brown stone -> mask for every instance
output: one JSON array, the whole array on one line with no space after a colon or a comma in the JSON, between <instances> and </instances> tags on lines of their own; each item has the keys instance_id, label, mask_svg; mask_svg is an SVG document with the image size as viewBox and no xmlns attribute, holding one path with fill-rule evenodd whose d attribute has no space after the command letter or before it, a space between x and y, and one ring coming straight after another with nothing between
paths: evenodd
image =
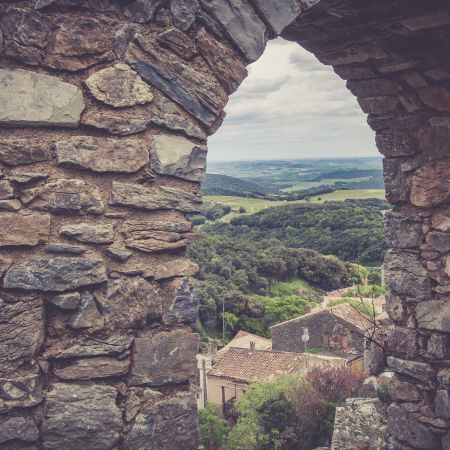
<instances>
[{"instance_id":1,"label":"brown stone","mask_svg":"<svg viewBox=\"0 0 450 450\"><path fill-rule=\"evenodd\" d=\"M9 140L0 140L0 162L13 166L38 162L47 161L52 158L52 153L46 146L36 140L18 139L13 139Z\"/></svg>"},{"instance_id":2,"label":"brown stone","mask_svg":"<svg viewBox=\"0 0 450 450\"><path fill-rule=\"evenodd\" d=\"M54 369L54 373L60 380L87 380L111 377L112 376L121 376L127 373L130 365L130 361L128 358L121 360L115 358L105 357L93 357L95 358L83 359L79 359L68 365L63 368L58 369Z\"/></svg>"},{"instance_id":3,"label":"brown stone","mask_svg":"<svg viewBox=\"0 0 450 450\"><path fill-rule=\"evenodd\" d=\"M442 368L438 373L437 377L441 387L448 390L450 389L450 368L448 367L446 368Z\"/></svg>"},{"instance_id":4,"label":"brown stone","mask_svg":"<svg viewBox=\"0 0 450 450\"><path fill-rule=\"evenodd\" d=\"M2 210L12 212L16 212L21 209L22 205L20 201L16 199L12 199L14 200L0 200L0 210Z\"/></svg>"},{"instance_id":5,"label":"brown stone","mask_svg":"<svg viewBox=\"0 0 450 450\"><path fill-rule=\"evenodd\" d=\"M394 95L398 93L402 90L400 85L397 82L386 79L371 79L369 80L352 80L347 82L347 87L353 94L359 98L363 98L383 96L390 96Z\"/></svg>"},{"instance_id":6,"label":"brown stone","mask_svg":"<svg viewBox=\"0 0 450 450\"><path fill-rule=\"evenodd\" d=\"M446 419L450 419L450 399L449 390L438 390L435 397L435 412L437 416Z\"/></svg>"},{"instance_id":7,"label":"brown stone","mask_svg":"<svg viewBox=\"0 0 450 450\"><path fill-rule=\"evenodd\" d=\"M404 327L394 326L389 328L388 332L388 336L387 343L389 349L389 353L395 355L400 355L401 357L405 357L409 359L412 359L419 354L418 335L415 330Z\"/></svg>"},{"instance_id":8,"label":"brown stone","mask_svg":"<svg viewBox=\"0 0 450 450\"><path fill-rule=\"evenodd\" d=\"M434 127L427 128L420 130L419 137L419 145L421 150L431 153L436 153L441 154L450 151L450 129L446 127L442 126L432 126Z\"/></svg>"},{"instance_id":9,"label":"brown stone","mask_svg":"<svg viewBox=\"0 0 450 450\"><path fill-rule=\"evenodd\" d=\"M6 200L12 198L14 195L14 191L10 183L6 180L0 180L0 200Z\"/></svg>"},{"instance_id":10,"label":"brown stone","mask_svg":"<svg viewBox=\"0 0 450 450\"><path fill-rule=\"evenodd\" d=\"M359 98L358 101L359 104L364 113L369 114L377 114L381 115L396 110L398 103L398 98L391 96L382 96L380 97L375 97Z\"/></svg>"},{"instance_id":11,"label":"brown stone","mask_svg":"<svg viewBox=\"0 0 450 450\"><path fill-rule=\"evenodd\" d=\"M419 96L422 101L428 106L439 111L450 111L450 93L445 87L441 86L432 86L430 87L426 87L419 90Z\"/></svg>"},{"instance_id":12,"label":"brown stone","mask_svg":"<svg viewBox=\"0 0 450 450\"><path fill-rule=\"evenodd\" d=\"M151 119L132 119L134 118L127 119L120 116L111 114L104 112L101 113L89 112L83 116L82 121L83 124L91 126L98 129L105 130L112 134L123 136L126 136L141 132L148 128L151 122Z\"/></svg>"},{"instance_id":13,"label":"brown stone","mask_svg":"<svg viewBox=\"0 0 450 450\"><path fill-rule=\"evenodd\" d=\"M0 234L0 247L15 246L35 246L39 244L47 242L50 230L50 216L41 214L34 214L22 215L15 213L0 213L0 229L3 231Z\"/></svg>"},{"instance_id":14,"label":"brown stone","mask_svg":"<svg viewBox=\"0 0 450 450\"><path fill-rule=\"evenodd\" d=\"M402 171L402 161L398 158L383 158L383 175L386 194L386 198L390 203L397 204L408 200L410 192L410 183L411 185L410 176Z\"/></svg>"},{"instance_id":15,"label":"brown stone","mask_svg":"<svg viewBox=\"0 0 450 450\"><path fill-rule=\"evenodd\" d=\"M82 223L78 223L80 224L66 225L60 228L59 233L64 236L70 237L80 242L86 243L105 244L112 243L114 240L114 230L112 224L93 225Z\"/></svg>"},{"instance_id":16,"label":"brown stone","mask_svg":"<svg viewBox=\"0 0 450 450\"><path fill-rule=\"evenodd\" d=\"M379 150L382 154L389 157L404 156L415 155L418 151L418 146L417 139L409 133L395 132L392 130L382 132L376 134L376 143Z\"/></svg>"},{"instance_id":17,"label":"brown stone","mask_svg":"<svg viewBox=\"0 0 450 450\"><path fill-rule=\"evenodd\" d=\"M39 374L21 377L9 378L0 378L0 414L5 413L18 408L27 408L41 403L43 399L42 386L43 388L43 377Z\"/></svg>"},{"instance_id":18,"label":"brown stone","mask_svg":"<svg viewBox=\"0 0 450 450\"><path fill-rule=\"evenodd\" d=\"M153 278L156 280L171 278L177 276L191 276L195 275L198 271L198 265L190 260L183 258L179 258L162 263L158 265L154 274Z\"/></svg>"},{"instance_id":19,"label":"brown stone","mask_svg":"<svg viewBox=\"0 0 450 450\"><path fill-rule=\"evenodd\" d=\"M428 341L427 348L427 352L436 358L441 359L446 359L449 354L449 347L447 341L447 336L443 335L433 334Z\"/></svg>"},{"instance_id":20,"label":"brown stone","mask_svg":"<svg viewBox=\"0 0 450 450\"><path fill-rule=\"evenodd\" d=\"M419 327L430 330L434 330L444 332L450 332L450 301L427 300L419 302L416 306L416 318Z\"/></svg>"},{"instance_id":21,"label":"brown stone","mask_svg":"<svg viewBox=\"0 0 450 450\"><path fill-rule=\"evenodd\" d=\"M422 167L415 172L412 179L411 197L411 201L414 205L428 208L434 206L441 204L450 199L450 160L442 160L433 164L427 165Z\"/></svg>"},{"instance_id":22,"label":"brown stone","mask_svg":"<svg viewBox=\"0 0 450 450\"><path fill-rule=\"evenodd\" d=\"M13 259L4 255L0 255L0 278L2 277L4 273L8 270L11 265L13 261Z\"/></svg>"},{"instance_id":23,"label":"brown stone","mask_svg":"<svg viewBox=\"0 0 450 450\"><path fill-rule=\"evenodd\" d=\"M157 41L163 46L168 48L181 57L187 60L192 58L198 51L195 43L191 40L189 36L184 33L176 28L169 28L162 33L158 34Z\"/></svg>"},{"instance_id":24,"label":"brown stone","mask_svg":"<svg viewBox=\"0 0 450 450\"><path fill-rule=\"evenodd\" d=\"M97 307L97 303L91 293L86 292L81 296L81 300L77 310L69 321L68 324L69 327L76 330L92 328L93 329L99 329L103 327L104 323L104 317L100 313Z\"/></svg>"},{"instance_id":25,"label":"brown stone","mask_svg":"<svg viewBox=\"0 0 450 450\"><path fill-rule=\"evenodd\" d=\"M393 321L397 323L403 323L405 316L405 311L401 297L391 293L387 293L386 296L386 311L391 319Z\"/></svg>"},{"instance_id":26,"label":"brown stone","mask_svg":"<svg viewBox=\"0 0 450 450\"><path fill-rule=\"evenodd\" d=\"M435 213L437 214L432 214L431 218L431 222L433 227L434 228L441 231L446 231L446 232L450 231L450 212L449 214L441 213Z\"/></svg>"},{"instance_id":27,"label":"brown stone","mask_svg":"<svg viewBox=\"0 0 450 450\"><path fill-rule=\"evenodd\" d=\"M31 417L23 417L19 416L17 417L10 417L0 423L0 444L13 440L18 440L28 442L32 442L39 439L39 431L34 421ZM27 446L20 449L31 450L36 447L31 448Z\"/></svg>"}]
</instances>

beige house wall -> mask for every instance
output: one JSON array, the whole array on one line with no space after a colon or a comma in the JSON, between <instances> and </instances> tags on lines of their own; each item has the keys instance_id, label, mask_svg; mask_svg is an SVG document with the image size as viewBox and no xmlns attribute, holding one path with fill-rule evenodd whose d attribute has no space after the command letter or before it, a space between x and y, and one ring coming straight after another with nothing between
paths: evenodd
<instances>
[{"instance_id":1,"label":"beige house wall","mask_svg":"<svg viewBox=\"0 0 450 450\"><path fill-rule=\"evenodd\" d=\"M244 394L248 384L243 383L235 382L231 380L223 378L208 376L207 379L207 389L208 401L212 402L218 405L222 406L222 388L224 388L226 402L234 397L238 398Z\"/></svg>"}]
</instances>

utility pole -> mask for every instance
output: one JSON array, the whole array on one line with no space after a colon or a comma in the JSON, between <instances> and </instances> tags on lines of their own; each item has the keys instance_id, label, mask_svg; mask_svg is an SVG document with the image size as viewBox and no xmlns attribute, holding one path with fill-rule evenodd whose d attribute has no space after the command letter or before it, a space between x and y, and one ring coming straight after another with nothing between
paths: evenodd
<instances>
[{"instance_id":1,"label":"utility pole","mask_svg":"<svg viewBox=\"0 0 450 450\"><path fill-rule=\"evenodd\" d=\"M204 406L206 409L207 401L207 386L206 367L206 362L205 358L203 358L202 363L203 375L202 373L203 379L203 398Z\"/></svg>"},{"instance_id":2,"label":"utility pole","mask_svg":"<svg viewBox=\"0 0 450 450\"><path fill-rule=\"evenodd\" d=\"M225 310L225 301L223 296L222 305L222 345L225 346L225 342L224 344L225 338L225 318L224 314Z\"/></svg>"}]
</instances>

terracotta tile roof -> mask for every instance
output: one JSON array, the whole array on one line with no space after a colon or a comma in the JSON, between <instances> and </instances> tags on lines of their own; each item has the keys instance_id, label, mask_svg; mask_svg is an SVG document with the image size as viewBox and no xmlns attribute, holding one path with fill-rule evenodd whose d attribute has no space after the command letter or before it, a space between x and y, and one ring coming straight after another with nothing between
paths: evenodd
<instances>
[{"instance_id":1,"label":"terracotta tile roof","mask_svg":"<svg viewBox=\"0 0 450 450\"><path fill-rule=\"evenodd\" d=\"M260 350L255 350L252 354L249 349L235 348L231 347L223 358L211 370L207 376L219 377L248 383L260 379L270 379L277 374L290 373L295 370L300 363L303 357L300 353L276 352Z\"/></svg>"},{"instance_id":2,"label":"terracotta tile roof","mask_svg":"<svg viewBox=\"0 0 450 450\"><path fill-rule=\"evenodd\" d=\"M255 342L255 346L257 350L272 350L272 340L244 331L240 330L232 340L226 346L221 349L218 353L224 353L228 351L231 347L240 348L250 348L250 342Z\"/></svg>"}]
</instances>

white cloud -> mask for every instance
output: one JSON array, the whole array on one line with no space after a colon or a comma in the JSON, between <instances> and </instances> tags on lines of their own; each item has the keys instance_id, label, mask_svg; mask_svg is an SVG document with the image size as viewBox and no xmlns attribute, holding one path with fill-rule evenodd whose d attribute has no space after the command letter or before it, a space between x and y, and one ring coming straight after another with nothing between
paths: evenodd
<instances>
[{"instance_id":1,"label":"white cloud","mask_svg":"<svg viewBox=\"0 0 450 450\"><path fill-rule=\"evenodd\" d=\"M374 142L374 134L367 125L365 116L360 109L355 97L346 89L345 82L336 75L332 68L321 64L313 55L294 43L278 39L269 43L263 55L259 60L248 67L250 74L230 100L225 110L227 115L222 126L216 134L209 138L209 156L210 160L241 159L281 159L285 158L375 156L379 155Z\"/></svg>"}]
</instances>

